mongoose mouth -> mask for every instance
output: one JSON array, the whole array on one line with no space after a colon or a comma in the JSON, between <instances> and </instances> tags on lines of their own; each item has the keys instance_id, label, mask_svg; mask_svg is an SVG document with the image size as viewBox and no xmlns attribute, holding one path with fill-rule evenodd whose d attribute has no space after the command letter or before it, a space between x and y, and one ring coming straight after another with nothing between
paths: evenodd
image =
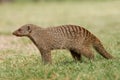
<instances>
[{"instance_id":1,"label":"mongoose mouth","mask_svg":"<svg viewBox=\"0 0 120 80\"><path fill-rule=\"evenodd\" d=\"M15 32L12 33L12 34L19 37L22 37L22 35L20 35Z\"/></svg>"}]
</instances>

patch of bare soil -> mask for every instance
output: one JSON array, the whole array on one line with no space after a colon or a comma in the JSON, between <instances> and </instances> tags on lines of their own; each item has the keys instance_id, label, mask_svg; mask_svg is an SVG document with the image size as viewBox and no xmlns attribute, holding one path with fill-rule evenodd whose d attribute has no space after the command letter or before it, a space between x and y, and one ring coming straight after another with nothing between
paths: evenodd
<instances>
[{"instance_id":1,"label":"patch of bare soil","mask_svg":"<svg viewBox=\"0 0 120 80\"><path fill-rule=\"evenodd\" d=\"M23 39L13 36L6 36L0 35L0 62L4 60L4 59L8 57L12 57L19 54L28 55L34 54L35 53L39 53L39 52L33 43L24 44L26 43L21 40Z\"/></svg>"}]
</instances>

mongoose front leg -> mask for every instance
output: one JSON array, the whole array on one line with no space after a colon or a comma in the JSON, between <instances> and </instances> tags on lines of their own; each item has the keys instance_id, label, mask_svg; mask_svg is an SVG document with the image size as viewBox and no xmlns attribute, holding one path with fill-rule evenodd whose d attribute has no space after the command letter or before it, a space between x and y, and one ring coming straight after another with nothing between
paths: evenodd
<instances>
[{"instance_id":1,"label":"mongoose front leg","mask_svg":"<svg viewBox=\"0 0 120 80\"><path fill-rule=\"evenodd\" d=\"M42 62L45 64L51 63L50 64L52 63L51 52L52 51L46 50L42 50L39 52L41 52Z\"/></svg>"}]
</instances>

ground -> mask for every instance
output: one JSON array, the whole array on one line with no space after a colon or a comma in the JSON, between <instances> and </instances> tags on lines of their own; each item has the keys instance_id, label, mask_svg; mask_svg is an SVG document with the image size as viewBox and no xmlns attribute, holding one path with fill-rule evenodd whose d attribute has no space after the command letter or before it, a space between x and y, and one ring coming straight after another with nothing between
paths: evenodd
<instances>
[{"instance_id":1,"label":"ground","mask_svg":"<svg viewBox=\"0 0 120 80\"><path fill-rule=\"evenodd\" d=\"M116 0L112 1L104 1L86 2L88 1L82 2L52 2L44 3L46 2L38 3L18 3L4 4L0 4L0 80L120 80L120 26L120 1ZM42 27L49 27L66 24L74 24L82 26L90 31L98 37L102 42L107 51L117 59L110 60L106 60L96 52L94 51L95 55L95 59L94 61L90 61L84 57L83 56L83 61L82 63L74 61L69 53L69 51L63 50L56 50L52 51L52 55L53 63L52 65L43 65L41 62L41 56L39 52L32 42L27 38L26 37L20 38L13 36L12 33L14 30L27 23L32 23L38 25Z\"/></svg>"}]
</instances>

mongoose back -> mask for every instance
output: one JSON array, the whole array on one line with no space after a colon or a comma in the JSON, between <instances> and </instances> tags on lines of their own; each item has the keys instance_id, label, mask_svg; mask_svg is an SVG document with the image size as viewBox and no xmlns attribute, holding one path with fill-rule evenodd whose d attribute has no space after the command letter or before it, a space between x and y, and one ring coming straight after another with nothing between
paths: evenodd
<instances>
[{"instance_id":1,"label":"mongoose back","mask_svg":"<svg viewBox=\"0 0 120 80\"><path fill-rule=\"evenodd\" d=\"M36 25L32 24L27 24L25 25L24 25L20 28L12 33L14 34L12 35L20 36L18 37L26 36L30 38L39 50L41 54L42 60L45 63L52 63L51 56L51 50L58 49L65 49L69 50L72 56L75 60L81 60L81 55L82 55L90 59L94 59L94 55L92 51L92 47L105 58L107 59L111 59L114 57L110 55L105 49L98 38L86 29L82 27L75 25L64 25L55 27L43 28L40 27Z\"/></svg>"}]
</instances>

